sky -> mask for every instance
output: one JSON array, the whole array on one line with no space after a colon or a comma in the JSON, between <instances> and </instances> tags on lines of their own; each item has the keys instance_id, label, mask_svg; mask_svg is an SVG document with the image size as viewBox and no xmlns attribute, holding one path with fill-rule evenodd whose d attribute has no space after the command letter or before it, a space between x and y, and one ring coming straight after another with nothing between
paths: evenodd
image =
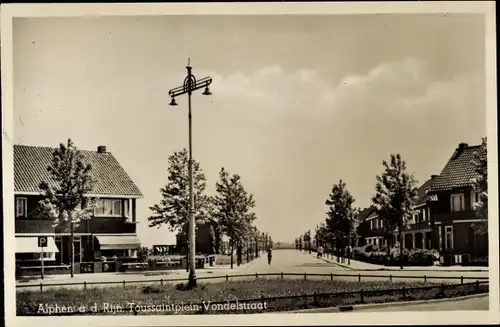
<instances>
[{"instance_id":1,"label":"sky","mask_svg":"<svg viewBox=\"0 0 500 327\"><path fill-rule=\"evenodd\" d=\"M325 201L333 185L343 179L360 207L368 206L374 193L375 176L383 171L382 160L388 160L391 153L400 153L420 185L433 174L439 174L459 143L479 144L486 133L484 17L470 14L436 15L392 15L183 16L72 18L26 18L14 20L14 142L19 144L55 146L70 137L80 149L95 150L98 145L106 145L144 194L137 207L138 234L144 245L175 243L175 237L165 226L159 229L147 227L148 208L161 200L160 189L167 183L168 156L188 146L187 97L177 98L178 107L169 107L168 90L182 84L189 57L196 78L213 77L212 96L206 97L199 92L193 96L193 154L207 177L207 194L213 194L221 166L240 175L246 189L256 197L257 228L270 234L274 240L290 241L323 221L327 210Z\"/></svg>"}]
</instances>

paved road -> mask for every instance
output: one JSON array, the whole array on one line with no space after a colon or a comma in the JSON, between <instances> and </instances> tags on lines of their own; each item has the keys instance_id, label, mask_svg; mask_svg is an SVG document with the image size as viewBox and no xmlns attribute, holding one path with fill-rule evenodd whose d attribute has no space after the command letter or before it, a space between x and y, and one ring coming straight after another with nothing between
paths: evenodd
<instances>
[{"instance_id":1,"label":"paved road","mask_svg":"<svg viewBox=\"0 0 500 327\"><path fill-rule=\"evenodd\" d=\"M340 274L345 276L333 276L334 279L343 279L358 280L358 274L362 275L361 280L387 280L389 275L393 275L393 280L415 280L415 277L434 277L434 281L449 281L449 276L461 278L461 276L474 278L470 280L465 279L464 282L475 281L476 277L487 277L489 272L474 272L430 271L426 272L418 271L357 271L345 268L333 263L326 262L310 254L293 250L276 250L273 254L273 259L270 266L267 262L267 257L262 257L249 264L237 267L232 270L228 267L218 267L197 270L197 277L201 279L203 277L220 276L242 274L269 273L294 273L298 276L286 278L304 278L302 274ZM44 280L18 281L16 285L33 285L34 289L39 289L39 284L60 284L74 282L78 283L89 282L116 282L141 280L145 282L163 279L187 278L187 272L183 270L127 273L76 274L72 280L69 275L53 276ZM321 279L330 278L330 276L307 276L307 278ZM203 280L203 282L220 281L220 279ZM454 282L461 282L457 278ZM83 287L82 285L71 287ZM406 278L396 278L400 276ZM363 277L369 275L372 277Z\"/></svg>"},{"instance_id":2,"label":"paved road","mask_svg":"<svg viewBox=\"0 0 500 327\"><path fill-rule=\"evenodd\" d=\"M404 305L400 306L377 308L373 308L360 310L365 312L396 311L433 311L476 310L489 310L489 299L487 294L485 296L460 300L452 300L444 302L431 303L413 304Z\"/></svg>"}]
</instances>

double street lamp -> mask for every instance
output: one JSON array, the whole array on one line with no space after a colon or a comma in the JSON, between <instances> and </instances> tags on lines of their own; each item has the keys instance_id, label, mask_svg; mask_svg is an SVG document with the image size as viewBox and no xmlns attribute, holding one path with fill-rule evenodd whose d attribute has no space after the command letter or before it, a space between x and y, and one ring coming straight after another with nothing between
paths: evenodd
<instances>
[{"instance_id":1,"label":"double street lamp","mask_svg":"<svg viewBox=\"0 0 500 327\"><path fill-rule=\"evenodd\" d=\"M189 246L188 263L189 261L189 287L196 287L195 257L196 253L195 246L195 233L196 229L195 220L195 215L193 185L193 170L192 147L192 124L191 101L191 96L193 91L203 88L205 88L203 95L211 95L209 88L209 86L213 80L209 77L205 77L197 81L195 77L192 73L192 69L188 59L187 71L187 75L182 85L170 90L169 93L171 100L170 105L173 106L177 105L175 98L181 95L188 94L188 112L189 146L189 159L188 163L189 167L189 219L188 223L189 228L188 232Z\"/></svg>"}]
</instances>

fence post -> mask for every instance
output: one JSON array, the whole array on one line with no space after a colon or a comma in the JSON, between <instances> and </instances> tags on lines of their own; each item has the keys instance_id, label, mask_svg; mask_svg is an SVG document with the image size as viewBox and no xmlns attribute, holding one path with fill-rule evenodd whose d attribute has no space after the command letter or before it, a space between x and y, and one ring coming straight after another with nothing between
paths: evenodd
<instances>
[{"instance_id":1,"label":"fence post","mask_svg":"<svg viewBox=\"0 0 500 327\"><path fill-rule=\"evenodd\" d=\"M463 276L461 276L460 281L461 279L461 284L463 284L463 279L464 281Z\"/></svg>"},{"instance_id":2,"label":"fence post","mask_svg":"<svg viewBox=\"0 0 500 327\"><path fill-rule=\"evenodd\" d=\"M281 279L283 279L283 272L281 272Z\"/></svg>"},{"instance_id":3,"label":"fence post","mask_svg":"<svg viewBox=\"0 0 500 327\"><path fill-rule=\"evenodd\" d=\"M40 283L40 291L44 290L43 289L43 285L44 284Z\"/></svg>"},{"instance_id":4,"label":"fence post","mask_svg":"<svg viewBox=\"0 0 500 327\"><path fill-rule=\"evenodd\" d=\"M428 282L427 281L427 278L425 274L424 276L424 283Z\"/></svg>"},{"instance_id":5,"label":"fence post","mask_svg":"<svg viewBox=\"0 0 500 327\"><path fill-rule=\"evenodd\" d=\"M127 285L126 284L126 281L124 279L123 281L123 286Z\"/></svg>"},{"instance_id":6,"label":"fence post","mask_svg":"<svg viewBox=\"0 0 500 327\"><path fill-rule=\"evenodd\" d=\"M330 278L332 282L333 280L333 273L330 273Z\"/></svg>"},{"instance_id":7,"label":"fence post","mask_svg":"<svg viewBox=\"0 0 500 327\"><path fill-rule=\"evenodd\" d=\"M402 291L403 299L407 298L406 297L406 289L403 285L402 290Z\"/></svg>"},{"instance_id":8,"label":"fence post","mask_svg":"<svg viewBox=\"0 0 500 327\"><path fill-rule=\"evenodd\" d=\"M257 280L258 277L258 273L255 274Z\"/></svg>"},{"instance_id":9,"label":"fence post","mask_svg":"<svg viewBox=\"0 0 500 327\"><path fill-rule=\"evenodd\" d=\"M160 285L164 284L163 283L163 279L161 277L160 281Z\"/></svg>"},{"instance_id":10,"label":"fence post","mask_svg":"<svg viewBox=\"0 0 500 327\"><path fill-rule=\"evenodd\" d=\"M476 280L476 288L478 292L480 291L480 287L478 286L480 286L479 281L480 280Z\"/></svg>"},{"instance_id":11,"label":"fence post","mask_svg":"<svg viewBox=\"0 0 500 327\"><path fill-rule=\"evenodd\" d=\"M362 289L360 291L360 302L363 303L364 303L364 293Z\"/></svg>"},{"instance_id":12,"label":"fence post","mask_svg":"<svg viewBox=\"0 0 500 327\"><path fill-rule=\"evenodd\" d=\"M84 286L84 290L88 289L87 288L86 282L85 280L83 284Z\"/></svg>"},{"instance_id":13,"label":"fence post","mask_svg":"<svg viewBox=\"0 0 500 327\"><path fill-rule=\"evenodd\" d=\"M362 275L358 274L358 282L361 282L361 276Z\"/></svg>"},{"instance_id":14,"label":"fence post","mask_svg":"<svg viewBox=\"0 0 500 327\"><path fill-rule=\"evenodd\" d=\"M304 273L304 280L308 279L307 278L307 273Z\"/></svg>"},{"instance_id":15,"label":"fence post","mask_svg":"<svg viewBox=\"0 0 500 327\"><path fill-rule=\"evenodd\" d=\"M228 281L228 275L226 273L226 281Z\"/></svg>"}]
</instances>

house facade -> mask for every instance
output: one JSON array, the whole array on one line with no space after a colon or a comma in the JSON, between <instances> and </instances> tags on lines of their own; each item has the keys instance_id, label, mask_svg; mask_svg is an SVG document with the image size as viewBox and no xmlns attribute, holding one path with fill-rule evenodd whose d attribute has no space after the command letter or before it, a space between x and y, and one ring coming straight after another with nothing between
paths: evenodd
<instances>
[{"instance_id":1,"label":"house facade","mask_svg":"<svg viewBox=\"0 0 500 327\"><path fill-rule=\"evenodd\" d=\"M91 164L92 168L91 173L95 181L92 193L85 196L96 200L93 217L84 221L75 229L73 242L76 266L84 262L100 261L103 256L109 259L115 256L121 260L137 258L137 251L141 245L137 233L136 201L144 196L112 154L106 151L106 146L99 146L96 151L81 150L85 161ZM16 252L16 263L31 266L35 266L41 262L41 250L38 246L37 236L48 236L48 245L44 250L44 263L56 265L66 265L70 263L70 233L53 224L51 220L37 219L36 212L39 201L44 199L40 191L39 186L41 182L54 183L50 174L46 168L51 165L54 148L46 147L19 145L14 145L14 192Z\"/></svg>"},{"instance_id":2,"label":"house facade","mask_svg":"<svg viewBox=\"0 0 500 327\"><path fill-rule=\"evenodd\" d=\"M387 225L384 219L380 218L373 206L372 206L361 211L358 218L360 221L358 228L358 238L359 236L358 244L361 246L369 244L375 245L379 247L387 246L390 235Z\"/></svg>"},{"instance_id":3,"label":"house facade","mask_svg":"<svg viewBox=\"0 0 500 327\"><path fill-rule=\"evenodd\" d=\"M417 197L412 208L413 210L412 216L406 227L402 233L403 237L404 247L408 249L436 249L436 237L434 221L434 213L432 203L437 200L436 196L430 193L433 184L439 176L437 175L432 175L430 179L429 179L418 188L417 193Z\"/></svg>"},{"instance_id":4,"label":"house facade","mask_svg":"<svg viewBox=\"0 0 500 327\"><path fill-rule=\"evenodd\" d=\"M473 225L484 222L477 218L473 209L474 203L478 201L478 195L474 192L472 180L477 177L474 165L472 161L476 152L482 151L481 146L470 146L461 142L443 169L440 175L434 175L418 188L418 195L413 207L413 215L403 232L404 247L408 249L433 249L439 251L442 258L446 255L451 256L451 263L456 264L466 263L470 261L483 259L488 256L488 235L479 233ZM380 247L388 244L388 240L396 240L397 235L393 236L383 219L379 217L373 207L361 211L360 224L358 228L359 245L373 244Z\"/></svg>"},{"instance_id":5,"label":"house facade","mask_svg":"<svg viewBox=\"0 0 500 327\"><path fill-rule=\"evenodd\" d=\"M433 196L435 201L429 203L434 223L434 231L436 235L434 247L439 250L441 254L450 254L454 263L464 263L468 261L488 257L488 235L478 233L474 225L485 223L476 216L473 206L479 199L473 188L473 179L477 177L473 161L475 154L486 155L483 151L481 146L470 146L464 143L460 143L439 176L435 180L430 189L429 194Z\"/></svg>"}]
</instances>

